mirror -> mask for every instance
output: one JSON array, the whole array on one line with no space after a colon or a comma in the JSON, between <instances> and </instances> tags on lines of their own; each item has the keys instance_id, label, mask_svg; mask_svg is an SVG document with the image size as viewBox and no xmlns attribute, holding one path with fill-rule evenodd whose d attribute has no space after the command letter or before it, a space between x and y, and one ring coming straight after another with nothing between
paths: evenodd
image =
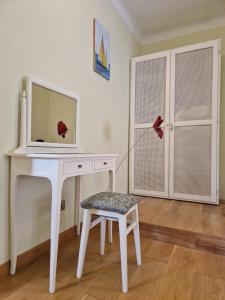
<instances>
[{"instance_id":1,"label":"mirror","mask_svg":"<svg viewBox=\"0 0 225 300\"><path fill-rule=\"evenodd\" d=\"M62 89L39 80L35 80L31 78L28 78L27 85L28 107L28 146L51 147L77 147L78 139L77 133L78 119L78 96L72 93L67 92Z\"/></svg>"},{"instance_id":2,"label":"mirror","mask_svg":"<svg viewBox=\"0 0 225 300\"><path fill-rule=\"evenodd\" d=\"M45 88L33 83L32 86L32 93L31 132L31 141L34 142L57 143L72 144L76 144L76 138L75 133L76 123L74 118L76 115L76 101L69 97L51 90Z\"/></svg>"}]
</instances>

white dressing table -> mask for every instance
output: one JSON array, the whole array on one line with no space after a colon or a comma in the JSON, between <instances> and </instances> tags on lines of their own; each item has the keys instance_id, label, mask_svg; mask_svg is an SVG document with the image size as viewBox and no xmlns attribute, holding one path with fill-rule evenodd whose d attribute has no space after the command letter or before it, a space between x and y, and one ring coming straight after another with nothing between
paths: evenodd
<instances>
[{"instance_id":1,"label":"white dressing table","mask_svg":"<svg viewBox=\"0 0 225 300\"><path fill-rule=\"evenodd\" d=\"M75 209L77 232L79 235L80 231L80 191L81 177L82 175L108 171L109 173L109 187L110 191L114 191L115 183L115 163L116 155L102 154L83 154L13 154L11 156L11 190L10 205L11 227L11 266L10 273L14 275L16 271L17 251L17 243L19 235L17 231L17 227L15 205L17 198L17 187L18 177L22 175L29 176L43 177L48 179L51 185L52 194L51 205L51 230L50 269L50 273L49 292L54 294L55 290L56 272L57 264L58 242L59 233L61 198L63 182L66 178L76 176L75 201Z\"/></svg>"},{"instance_id":2,"label":"white dressing table","mask_svg":"<svg viewBox=\"0 0 225 300\"><path fill-rule=\"evenodd\" d=\"M19 176L27 176L42 177L48 179L51 185L52 196L51 197L51 224L50 265L49 292L54 293L55 289L57 262L59 230L60 220L62 189L63 183L67 177L75 177L75 222L78 235L80 232L80 205L81 179L82 175L91 174L99 172L109 172L109 190L114 192L115 184L115 178L116 154L92 154L82 153L79 149L79 96L73 93L39 79L28 77L26 80L26 91L24 91L21 100L21 116L20 147L8 153L11 158L10 214L11 222L11 264L10 273L15 275L18 251L17 250L17 243L19 236L17 222L16 208L18 182ZM112 235L112 221L109 221L109 231Z\"/></svg>"}]
</instances>

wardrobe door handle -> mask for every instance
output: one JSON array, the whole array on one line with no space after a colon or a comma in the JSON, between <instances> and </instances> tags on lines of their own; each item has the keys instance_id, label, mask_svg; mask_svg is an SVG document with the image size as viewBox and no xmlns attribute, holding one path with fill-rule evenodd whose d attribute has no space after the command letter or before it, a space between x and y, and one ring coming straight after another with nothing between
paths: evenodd
<instances>
[{"instance_id":1,"label":"wardrobe door handle","mask_svg":"<svg viewBox=\"0 0 225 300\"><path fill-rule=\"evenodd\" d=\"M170 130L173 130L173 124L164 123L164 126Z\"/></svg>"},{"instance_id":2,"label":"wardrobe door handle","mask_svg":"<svg viewBox=\"0 0 225 300\"><path fill-rule=\"evenodd\" d=\"M79 163L78 168L82 168L82 164L80 164Z\"/></svg>"},{"instance_id":3,"label":"wardrobe door handle","mask_svg":"<svg viewBox=\"0 0 225 300\"><path fill-rule=\"evenodd\" d=\"M107 162L104 162L104 165L107 165Z\"/></svg>"}]
</instances>

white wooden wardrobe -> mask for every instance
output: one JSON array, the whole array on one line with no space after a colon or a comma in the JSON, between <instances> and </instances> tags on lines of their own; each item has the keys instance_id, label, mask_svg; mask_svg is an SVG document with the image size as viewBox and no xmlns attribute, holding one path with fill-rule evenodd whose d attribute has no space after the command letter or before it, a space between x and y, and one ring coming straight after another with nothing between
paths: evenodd
<instances>
[{"instance_id":1,"label":"white wooden wardrobe","mask_svg":"<svg viewBox=\"0 0 225 300\"><path fill-rule=\"evenodd\" d=\"M131 80L130 138L129 175L129 191L133 194L218 204L219 200L219 119L220 61L220 40L210 41L134 58L132 59ZM163 139L159 138L152 126L159 115L164 120L161 126L163 131Z\"/></svg>"}]
</instances>

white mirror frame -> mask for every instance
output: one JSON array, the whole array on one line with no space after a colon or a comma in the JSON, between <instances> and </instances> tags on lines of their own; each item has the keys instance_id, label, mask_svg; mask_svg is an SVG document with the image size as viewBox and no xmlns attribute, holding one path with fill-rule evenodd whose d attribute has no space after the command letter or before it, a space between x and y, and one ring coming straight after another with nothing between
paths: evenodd
<instances>
[{"instance_id":1,"label":"white mirror frame","mask_svg":"<svg viewBox=\"0 0 225 300\"><path fill-rule=\"evenodd\" d=\"M72 92L67 91L62 88L55 85L39 79L30 76L26 78L26 91L23 91L21 102L21 118L20 141L20 147L12 151L15 153L78 153L82 152L79 148L79 133L80 125L79 127L80 115L80 99L78 95ZM31 123L32 101L32 84L36 84L40 86L61 94L69 97L75 100L77 104L76 110L75 131L76 144L53 143L33 142L31 140Z\"/></svg>"}]
</instances>

